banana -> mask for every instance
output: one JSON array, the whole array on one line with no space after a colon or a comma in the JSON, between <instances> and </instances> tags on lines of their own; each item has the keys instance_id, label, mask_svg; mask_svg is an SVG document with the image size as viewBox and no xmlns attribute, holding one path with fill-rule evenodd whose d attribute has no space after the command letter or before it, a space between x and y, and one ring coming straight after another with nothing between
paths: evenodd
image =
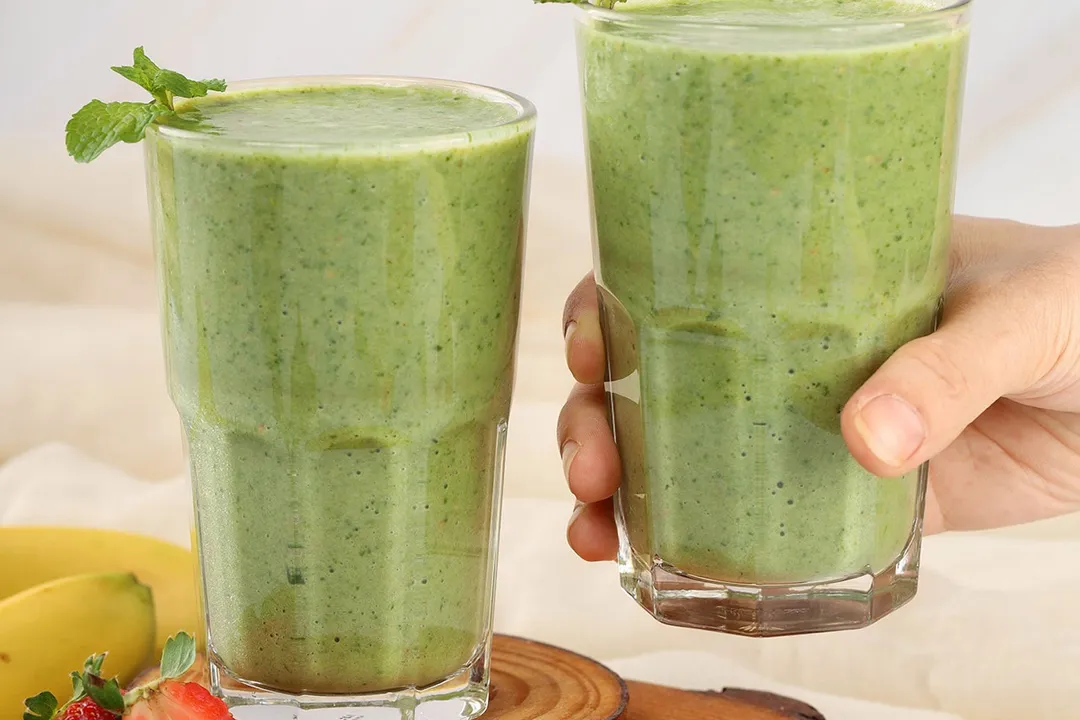
<instances>
[{"instance_id":1,"label":"banana","mask_svg":"<svg viewBox=\"0 0 1080 720\"><path fill-rule=\"evenodd\" d=\"M182 630L196 637L201 648L204 629L197 598L196 565L193 554L181 547L145 536L115 531L84 528L36 527L0 527L0 600L45 582L76 574L130 572L153 589L158 625L154 652L159 656L167 638ZM97 652L111 649L103 646Z\"/></svg>"},{"instance_id":2,"label":"banana","mask_svg":"<svg viewBox=\"0 0 1080 720\"><path fill-rule=\"evenodd\" d=\"M24 699L47 689L62 702L71 694L70 672L81 669L87 657L108 650L103 672L108 676L117 675L122 683L127 683L152 660L156 629L152 591L130 574L96 574L69 577L40 585L0 601L0 718L22 717Z\"/></svg>"}]
</instances>

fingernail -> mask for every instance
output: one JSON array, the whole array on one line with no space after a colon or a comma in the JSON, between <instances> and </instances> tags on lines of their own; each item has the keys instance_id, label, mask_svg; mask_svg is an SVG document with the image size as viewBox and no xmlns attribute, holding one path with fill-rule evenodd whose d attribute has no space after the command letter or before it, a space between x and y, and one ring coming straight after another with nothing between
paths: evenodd
<instances>
[{"instance_id":1,"label":"fingernail","mask_svg":"<svg viewBox=\"0 0 1080 720\"><path fill-rule=\"evenodd\" d=\"M569 480L571 466L576 455L580 448L579 444L572 440L568 440L563 446L561 452L561 456L564 474L564 477Z\"/></svg>"},{"instance_id":2,"label":"fingernail","mask_svg":"<svg viewBox=\"0 0 1080 720\"><path fill-rule=\"evenodd\" d=\"M873 454L880 460L891 467L901 467L911 459L926 440L927 433L925 425L919 413L906 401L894 395L883 395L873 399L860 410L855 417L854 424L856 430Z\"/></svg>"},{"instance_id":3,"label":"fingernail","mask_svg":"<svg viewBox=\"0 0 1080 720\"><path fill-rule=\"evenodd\" d=\"M577 329L577 325L576 321L571 321L567 326L564 333L564 346L566 359L569 364L570 347L572 339Z\"/></svg>"},{"instance_id":4,"label":"fingernail","mask_svg":"<svg viewBox=\"0 0 1080 720\"><path fill-rule=\"evenodd\" d=\"M583 513L586 508L586 504L580 501L576 501L574 509L569 519L567 526L567 532L570 530Z\"/></svg>"}]
</instances>

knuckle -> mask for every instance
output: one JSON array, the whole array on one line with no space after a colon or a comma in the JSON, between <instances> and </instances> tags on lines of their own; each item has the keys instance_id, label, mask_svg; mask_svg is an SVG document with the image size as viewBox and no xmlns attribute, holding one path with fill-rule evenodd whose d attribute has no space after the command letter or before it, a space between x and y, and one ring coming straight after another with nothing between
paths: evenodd
<instances>
[{"instance_id":1,"label":"knuckle","mask_svg":"<svg viewBox=\"0 0 1080 720\"><path fill-rule=\"evenodd\" d=\"M1014 311L1002 313L1012 318L1012 323L1004 323L1016 339L1024 345L1030 366L1027 381L1035 384L1060 366L1075 344L1077 309L1077 300L1080 296L1080 256L1075 243L1067 246L1055 245L1040 253L1023 266L1009 281L1009 288L1004 292L999 289L998 293Z\"/></svg>"},{"instance_id":2,"label":"knuckle","mask_svg":"<svg viewBox=\"0 0 1080 720\"><path fill-rule=\"evenodd\" d=\"M932 335L915 341L908 346L908 360L917 364L934 379L940 392L950 399L963 397L970 393L971 387L968 371L958 364L954 355L946 344L937 336Z\"/></svg>"},{"instance_id":3,"label":"knuckle","mask_svg":"<svg viewBox=\"0 0 1080 720\"><path fill-rule=\"evenodd\" d=\"M603 418L603 397L597 396L596 387L578 384L570 393L559 414L556 426L556 438L560 448L572 436L581 443L584 438L577 435L587 435L593 432L597 415L602 422Z\"/></svg>"},{"instance_id":4,"label":"knuckle","mask_svg":"<svg viewBox=\"0 0 1080 720\"><path fill-rule=\"evenodd\" d=\"M560 411L556 425L556 441L560 450L569 437L573 402L573 395L571 395L564 404Z\"/></svg>"}]
</instances>

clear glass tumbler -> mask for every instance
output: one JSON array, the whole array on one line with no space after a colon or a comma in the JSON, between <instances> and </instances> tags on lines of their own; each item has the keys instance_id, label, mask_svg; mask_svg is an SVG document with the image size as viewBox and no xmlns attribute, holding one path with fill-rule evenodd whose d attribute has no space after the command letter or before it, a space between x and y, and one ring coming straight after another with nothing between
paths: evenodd
<instances>
[{"instance_id":1,"label":"clear glass tumbler","mask_svg":"<svg viewBox=\"0 0 1080 720\"><path fill-rule=\"evenodd\" d=\"M927 468L900 479L874 478L849 455L840 431L839 413L854 390L900 345L935 329L946 279L957 138L968 37L968 2L937 2L845 19L823 1L817 13L794 10L799 4L722 3L616 10L588 7L579 14L579 42L594 215L595 266L608 361L608 398L624 476L616 502L622 585L644 608L665 623L761 637L863 627L906 603L916 593Z\"/></svg>"},{"instance_id":2,"label":"clear glass tumbler","mask_svg":"<svg viewBox=\"0 0 1080 720\"><path fill-rule=\"evenodd\" d=\"M504 92L466 84L407 78L323 77L248 82L179 107L179 117L149 131L146 154L170 392L183 422L193 485L211 681L239 718L472 718L486 708L499 509L507 424L514 373L527 195L535 111L528 101Z\"/></svg>"}]
</instances>

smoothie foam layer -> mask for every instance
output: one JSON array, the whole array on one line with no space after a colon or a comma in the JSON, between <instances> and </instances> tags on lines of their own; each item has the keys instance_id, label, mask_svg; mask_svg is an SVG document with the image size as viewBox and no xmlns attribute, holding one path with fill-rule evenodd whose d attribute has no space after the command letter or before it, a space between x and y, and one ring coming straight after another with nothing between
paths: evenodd
<instances>
[{"instance_id":1,"label":"smoothie foam layer","mask_svg":"<svg viewBox=\"0 0 1080 720\"><path fill-rule=\"evenodd\" d=\"M423 141L448 135L481 133L510 124L521 115L522 108L515 103L498 101L458 90L408 85L351 86L319 85L299 87L244 90L183 102L176 119L165 119L166 125L191 132L250 143L269 143L280 147L290 144L325 146L368 146L391 145L405 141Z\"/></svg>"}]
</instances>

